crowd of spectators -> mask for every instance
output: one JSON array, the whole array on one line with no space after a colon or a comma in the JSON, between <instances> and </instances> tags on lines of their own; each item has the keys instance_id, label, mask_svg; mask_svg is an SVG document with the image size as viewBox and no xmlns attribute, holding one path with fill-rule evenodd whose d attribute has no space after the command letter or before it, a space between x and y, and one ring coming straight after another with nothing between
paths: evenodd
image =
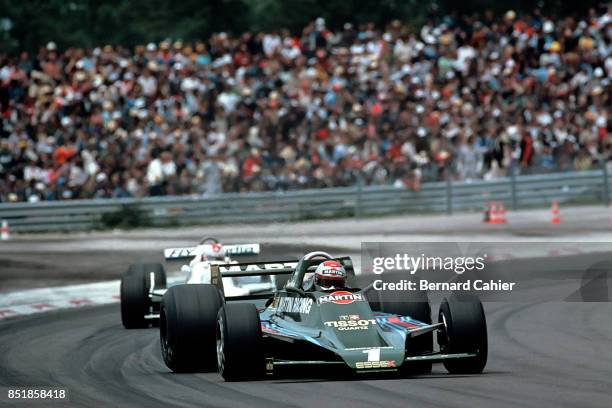
<instances>
[{"instance_id":1,"label":"crowd of spectators","mask_svg":"<svg viewBox=\"0 0 612 408\"><path fill-rule=\"evenodd\" d=\"M231 35L221 32L202 42L163 41L129 49L110 45L89 49L60 49L51 41L36 54L0 55L0 202L190 194L297 189L363 184L389 184L418 190L421 181L445 179L466 180L504 176L511 170L519 173L588 169L610 159L612 52L612 14L591 12L583 18L548 18L536 10L528 14L506 13L497 17L491 13L441 18L414 29L396 20L383 27L347 24L333 31L322 18L315 20L297 36L285 31Z\"/></svg>"}]
</instances>

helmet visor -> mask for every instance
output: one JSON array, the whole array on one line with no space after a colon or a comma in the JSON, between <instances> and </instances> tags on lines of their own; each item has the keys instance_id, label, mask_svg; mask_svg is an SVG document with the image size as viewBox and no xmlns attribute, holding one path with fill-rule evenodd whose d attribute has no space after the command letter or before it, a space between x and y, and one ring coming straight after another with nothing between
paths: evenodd
<instances>
[{"instance_id":1,"label":"helmet visor","mask_svg":"<svg viewBox=\"0 0 612 408\"><path fill-rule=\"evenodd\" d=\"M329 278L318 276L317 275L316 281L317 285L318 285L324 288L341 288L345 287L346 278L342 277Z\"/></svg>"}]
</instances>

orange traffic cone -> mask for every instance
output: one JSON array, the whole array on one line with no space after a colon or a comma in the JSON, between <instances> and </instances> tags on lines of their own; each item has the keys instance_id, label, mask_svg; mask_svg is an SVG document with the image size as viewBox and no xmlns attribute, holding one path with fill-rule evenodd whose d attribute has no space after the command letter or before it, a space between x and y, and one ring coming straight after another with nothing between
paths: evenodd
<instances>
[{"instance_id":1,"label":"orange traffic cone","mask_svg":"<svg viewBox=\"0 0 612 408\"><path fill-rule=\"evenodd\" d=\"M507 223L507 221L505 213L506 213L505 208L503 202L499 202L499 207L497 221L498 224L503 224Z\"/></svg>"},{"instance_id":2,"label":"orange traffic cone","mask_svg":"<svg viewBox=\"0 0 612 408\"><path fill-rule=\"evenodd\" d=\"M494 201L491 203L490 210L489 224L498 224L498 216L497 203Z\"/></svg>"},{"instance_id":3,"label":"orange traffic cone","mask_svg":"<svg viewBox=\"0 0 612 408\"><path fill-rule=\"evenodd\" d=\"M8 241L10 238L10 232L9 228L8 223L6 220L2 220L2 222L0 228L0 240L4 241Z\"/></svg>"},{"instance_id":4,"label":"orange traffic cone","mask_svg":"<svg viewBox=\"0 0 612 408\"><path fill-rule=\"evenodd\" d=\"M551 212L552 213L551 224L559 224L561 223L559 206L558 207L558 203L555 199L552 203Z\"/></svg>"}]
</instances>

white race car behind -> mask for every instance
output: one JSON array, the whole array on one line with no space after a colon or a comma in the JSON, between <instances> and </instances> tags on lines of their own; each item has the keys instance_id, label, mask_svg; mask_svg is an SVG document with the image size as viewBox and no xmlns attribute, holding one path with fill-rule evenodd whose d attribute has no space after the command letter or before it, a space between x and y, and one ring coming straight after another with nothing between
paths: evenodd
<instances>
[{"instance_id":1,"label":"white race car behind","mask_svg":"<svg viewBox=\"0 0 612 408\"><path fill-rule=\"evenodd\" d=\"M121 279L120 295L121 305L121 320L126 329L147 327L158 322L160 303L169 286L176 284L211 284L211 265L238 263L231 257L249 255L258 255L260 251L260 244L223 245L213 238L205 238L196 247L174 248L164 249L164 257L166 261L190 260L189 264L184 264L180 269L181 277L168 284L164 267L161 263L149 263L131 264ZM277 287L276 277L263 277L255 276L240 278L223 278L223 283L226 293L230 296L246 296L260 292L267 292Z\"/></svg>"}]
</instances>

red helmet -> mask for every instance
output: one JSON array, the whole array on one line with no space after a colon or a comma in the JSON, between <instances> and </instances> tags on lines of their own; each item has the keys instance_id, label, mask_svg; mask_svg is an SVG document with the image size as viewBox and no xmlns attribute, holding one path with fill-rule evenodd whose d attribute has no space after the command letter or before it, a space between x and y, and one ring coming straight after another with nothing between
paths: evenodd
<instances>
[{"instance_id":1,"label":"red helmet","mask_svg":"<svg viewBox=\"0 0 612 408\"><path fill-rule=\"evenodd\" d=\"M333 260L328 260L319 264L315 272L315 284L323 290L338 289L346 287L347 274L345 269L340 262Z\"/></svg>"}]
</instances>

